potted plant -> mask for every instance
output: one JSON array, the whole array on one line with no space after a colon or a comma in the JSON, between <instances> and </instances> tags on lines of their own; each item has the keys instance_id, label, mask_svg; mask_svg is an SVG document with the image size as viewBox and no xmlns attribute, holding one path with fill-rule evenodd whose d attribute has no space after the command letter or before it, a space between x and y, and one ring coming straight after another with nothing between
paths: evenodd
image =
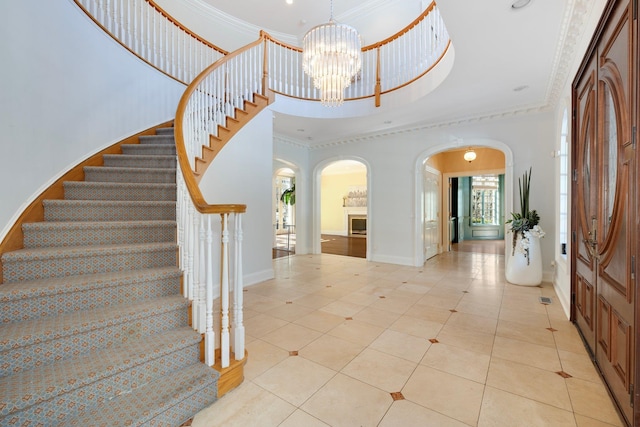
<instances>
[{"instance_id":1,"label":"potted plant","mask_svg":"<svg viewBox=\"0 0 640 427\"><path fill-rule=\"evenodd\" d=\"M539 240L546 234L539 225L540 218L536 210L531 210L529 203L531 176L531 167L519 180L520 212L511 212L511 218L506 223L511 225L509 231L513 233L512 240L512 248L508 253L506 271L507 280L511 283L525 285L539 285L542 280L542 273L541 252Z\"/></svg>"},{"instance_id":2,"label":"potted plant","mask_svg":"<svg viewBox=\"0 0 640 427\"><path fill-rule=\"evenodd\" d=\"M295 184L294 184L289 188L283 191L281 195L280 200L285 204L290 205L294 205L295 203Z\"/></svg>"}]
</instances>

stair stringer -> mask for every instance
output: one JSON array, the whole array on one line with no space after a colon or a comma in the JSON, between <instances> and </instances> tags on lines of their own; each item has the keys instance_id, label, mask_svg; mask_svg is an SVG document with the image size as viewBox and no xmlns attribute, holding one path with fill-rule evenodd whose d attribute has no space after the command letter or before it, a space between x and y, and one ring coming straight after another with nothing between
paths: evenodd
<instances>
[{"instance_id":1,"label":"stair stringer","mask_svg":"<svg viewBox=\"0 0 640 427\"><path fill-rule=\"evenodd\" d=\"M233 137L238 131L248 123L272 101L269 97L260 94L254 93L254 101L244 100L244 110L235 108L235 118L227 116L225 126L218 125L218 135L210 135L209 146L202 146L202 153L201 157L196 157L195 162L195 168L194 177L198 183L213 160L222 149Z\"/></svg>"}]
</instances>

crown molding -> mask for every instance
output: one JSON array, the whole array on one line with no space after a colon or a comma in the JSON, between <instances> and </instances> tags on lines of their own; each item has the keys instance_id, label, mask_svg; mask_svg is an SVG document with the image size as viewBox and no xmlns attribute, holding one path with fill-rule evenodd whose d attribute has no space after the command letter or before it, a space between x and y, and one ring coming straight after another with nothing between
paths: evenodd
<instances>
[{"instance_id":1,"label":"crown molding","mask_svg":"<svg viewBox=\"0 0 640 427\"><path fill-rule=\"evenodd\" d=\"M594 8L594 0L568 0L566 10L561 27L560 36L553 63L551 78L546 94L546 104L553 104L557 103L567 82L571 70L571 66L575 63L579 43L584 35L585 23L590 13Z\"/></svg>"},{"instance_id":2,"label":"crown molding","mask_svg":"<svg viewBox=\"0 0 640 427\"><path fill-rule=\"evenodd\" d=\"M369 141L401 135L408 135L434 129L448 128L454 126L460 126L489 121L541 113L553 110L548 104L541 104L536 106L528 106L513 110L498 111L488 114L472 116L451 120L404 127L400 127L383 132L364 134L349 138L330 141L324 143L303 145L310 150L316 150L323 149L365 141Z\"/></svg>"},{"instance_id":3,"label":"crown molding","mask_svg":"<svg viewBox=\"0 0 640 427\"><path fill-rule=\"evenodd\" d=\"M298 148L309 149L310 145L304 143L298 140L279 134L274 134L273 136L273 140L274 142L283 144L291 146Z\"/></svg>"}]
</instances>

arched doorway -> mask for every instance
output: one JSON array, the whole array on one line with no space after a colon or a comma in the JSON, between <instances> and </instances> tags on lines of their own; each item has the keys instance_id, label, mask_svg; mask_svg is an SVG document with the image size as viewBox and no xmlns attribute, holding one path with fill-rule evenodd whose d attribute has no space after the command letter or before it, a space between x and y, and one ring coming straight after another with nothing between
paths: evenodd
<instances>
[{"instance_id":1,"label":"arched doorway","mask_svg":"<svg viewBox=\"0 0 640 427\"><path fill-rule=\"evenodd\" d=\"M438 225L437 254L451 249L450 244L459 230L465 231L470 235L475 232L480 237L484 232L488 239L499 227L503 227L506 212L510 212L512 205L512 189L513 171L511 150L504 144L496 141L482 140L483 141L457 142L454 147L449 144L434 147L422 154L416 161L416 195L415 254L414 265L419 266L434 254L434 227ZM500 221L491 225L479 223L473 220L472 207L482 207L481 191L474 191L473 182L488 181L499 182L501 196L499 210L493 213L499 216ZM476 158L470 162L464 159L464 154L471 146L475 150ZM440 193L435 198L433 184L436 178L440 183ZM435 214L431 203L440 203L439 212ZM501 240L500 250L505 246L503 234L497 234ZM456 209L466 209L466 212L455 212ZM475 190L481 190L479 184ZM434 215L438 216L434 224ZM463 205L457 207L458 202Z\"/></svg>"},{"instance_id":2,"label":"arched doorway","mask_svg":"<svg viewBox=\"0 0 640 427\"><path fill-rule=\"evenodd\" d=\"M367 243L370 232L369 222L368 195L368 168L362 161L354 159L329 161L318 167L316 178L318 192L317 203L318 221L317 234L318 245L315 245L316 253L327 253L339 255L367 258Z\"/></svg>"},{"instance_id":3,"label":"arched doorway","mask_svg":"<svg viewBox=\"0 0 640 427\"><path fill-rule=\"evenodd\" d=\"M291 255L295 253L296 239L296 212L295 205L296 201L295 186L296 181L294 171L289 168L282 168L276 171L273 181L273 206L272 213L273 235L272 253L274 258Z\"/></svg>"}]
</instances>

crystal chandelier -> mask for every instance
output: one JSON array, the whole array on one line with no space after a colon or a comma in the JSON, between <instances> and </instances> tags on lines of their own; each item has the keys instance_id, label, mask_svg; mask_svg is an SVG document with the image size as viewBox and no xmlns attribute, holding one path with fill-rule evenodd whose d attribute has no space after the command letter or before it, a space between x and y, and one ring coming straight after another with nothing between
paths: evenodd
<instances>
[{"instance_id":1,"label":"crystal chandelier","mask_svg":"<svg viewBox=\"0 0 640 427\"><path fill-rule=\"evenodd\" d=\"M306 33L303 39L303 69L313 80L315 87L320 90L322 106L340 106L344 100L344 91L350 84L353 77L361 70L361 40L359 34L352 26L336 23L333 19L333 1L331 1L331 13L329 22L314 27Z\"/></svg>"}]
</instances>

